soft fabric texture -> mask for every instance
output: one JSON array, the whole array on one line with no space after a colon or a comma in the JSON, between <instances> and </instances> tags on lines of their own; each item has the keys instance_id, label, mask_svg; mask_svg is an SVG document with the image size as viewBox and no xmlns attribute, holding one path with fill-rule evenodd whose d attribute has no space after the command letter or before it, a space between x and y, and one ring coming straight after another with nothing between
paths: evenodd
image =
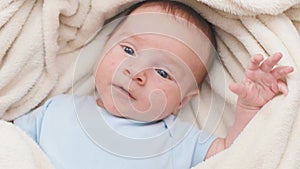
<instances>
[{"instance_id":1,"label":"soft fabric texture","mask_svg":"<svg viewBox=\"0 0 300 169\"><path fill-rule=\"evenodd\" d=\"M288 76L289 94L285 96L281 95L272 100L262 108L237 139L230 148L200 164L196 168L218 168L222 169L241 168L263 168L267 169L280 168L300 168L300 117L299 113L300 87L300 78L299 74L300 62L300 0L264 0L260 1L242 0L183 0L181 1L192 6L216 27L218 47L221 63L216 60L209 74L208 82L203 84L200 97L200 109L198 113L195 107L199 100L194 99L184 110L186 120L190 119L197 115L199 126L220 136L224 136L234 119L234 105L237 97L226 87L232 82L242 80L245 68L251 56L257 53L261 53L266 57L271 54L279 51L283 53L284 57L280 63L294 67L294 72ZM104 21L136 2L135 0L121 0L102 1L74 0L70 1L52 0L1 0L0 5L0 113L2 120L12 120L43 103L46 99L61 93L93 94L93 83L92 68L97 59L103 40L89 42L98 30L102 28ZM17 129L12 129L10 134L20 135ZM15 142L0 140L12 148L10 144ZM24 154L29 153L32 149L24 148ZM33 144L19 144L30 148ZM27 159L35 162L37 158ZM5 137L3 132L4 139L10 139L10 137ZM5 149L0 152L5 154ZM4 121L3 126L7 125Z\"/></svg>"},{"instance_id":2,"label":"soft fabric texture","mask_svg":"<svg viewBox=\"0 0 300 169\"><path fill-rule=\"evenodd\" d=\"M83 168L94 169L100 168L115 169L119 168L126 169L140 168L149 169L155 168L158 169L187 169L203 161L210 146L215 139L211 134L199 130L194 127L192 123L184 122L172 115L161 121L155 122L143 122L114 116L102 108L98 106L94 97L88 96L58 95L45 103L42 107L22 116L14 121L16 125L28 133L40 146L45 152L56 169L85 169Z\"/></svg>"},{"instance_id":3,"label":"soft fabric texture","mask_svg":"<svg viewBox=\"0 0 300 169\"><path fill-rule=\"evenodd\" d=\"M54 169L50 161L35 142L25 133L18 128L17 128L12 124L4 121L0 121L0 168L3 169Z\"/></svg>"}]
</instances>

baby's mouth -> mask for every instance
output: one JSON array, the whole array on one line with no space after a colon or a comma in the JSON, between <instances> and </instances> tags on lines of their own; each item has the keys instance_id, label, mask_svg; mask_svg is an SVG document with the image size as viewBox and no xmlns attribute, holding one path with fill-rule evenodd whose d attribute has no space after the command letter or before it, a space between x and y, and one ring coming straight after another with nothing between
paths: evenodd
<instances>
[{"instance_id":1,"label":"baby's mouth","mask_svg":"<svg viewBox=\"0 0 300 169\"><path fill-rule=\"evenodd\" d=\"M124 87L113 84L114 87L118 89L117 90L121 91L123 93L128 96L130 96L128 97L134 100L136 100L136 99L129 91L124 88Z\"/></svg>"}]
</instances>

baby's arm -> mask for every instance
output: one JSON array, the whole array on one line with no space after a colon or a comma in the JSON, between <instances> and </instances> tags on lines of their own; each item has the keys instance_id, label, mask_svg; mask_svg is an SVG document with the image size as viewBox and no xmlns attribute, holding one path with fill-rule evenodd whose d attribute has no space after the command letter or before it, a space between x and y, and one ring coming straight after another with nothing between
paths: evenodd
<instances>
[{"instance_id":1,"label":"baby's arm","mask_svg":"<svg viewBox=\"0 0 300 169\"><path fill-rule=\"evenodd\" d=\"M282 66L274 67L279 61L282 57L282 53L275 53L264 61L263 55L255 55L251 60L246 71L245 78L241 83L234 83L229 86L232 92L238 95L238 99L236 107L235 116L235 121L226 138L218 138L214 141L209 150L205 158L207 158L225 149L231 145L236 138L249 122L261 108L265 104L274 97L280 93L287 95L288 91L287 84L281 79L283 78L293 71L293 68L289 66Z\"/></svg>"}]
</instances>

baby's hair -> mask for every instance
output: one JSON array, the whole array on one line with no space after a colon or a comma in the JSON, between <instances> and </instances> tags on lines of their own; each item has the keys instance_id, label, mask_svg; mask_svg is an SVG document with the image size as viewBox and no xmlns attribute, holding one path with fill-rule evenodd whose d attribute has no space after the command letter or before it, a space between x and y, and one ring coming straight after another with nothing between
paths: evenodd
<instances>
[{"instance_id":1,"label":"baby's hair","mask_svg":"<svg viewBox=\"0 0 300 169\"><path fill-rule=\"evenodd\" d=\"M171 14L175 16L179 16L194 24L205 34L210 41L214 48L217 48L217 45L215 37L215 32L212 25L206 20L196 11L191 7L180 2L168 0L148 0L146 1L142 1L133 5L114 17L106 21L105 24L110 22L111 21L124 15L128 15L136 9L142 6L146 7L155 4L159 5L166 13ZM122 20L119 24L119 26L122 22ZM123 20L125 19L124 17Z\"/></svg>"},{"instance_id":2,"label":"baby's hair","mask_svg":"<svg viewBox=\"0 0 300 169\"><path fill-rule=\"evenodd\" d=\"M107 23L113 20L122 16L126 16L128 15L138 8L143 6L144 7L150 7L154 5L158 5L164 11L168 14L170 14L176 17L180 17L187 20L188 22L193 24L205 34L208 39L209 39L212 46L211 47L209 59L208 63L205 63L207 69L209 68L216 53L215 50L217 46L214 29L211 23L210 23L206 20L196 11L191 7L182 3L177 1L165 0L145 0L147 1L142 1L133 5L127 9L116 16L106 21L106 23ZM118 28L125 19L125 17L122 18L122 19L114 29L112 33ZM198 85L201 85L201 81L202 83L204 77L201 77L200 81Z\"/></svg>"},{"instance_id":3,"label":"baby's hair","mask_svg":"<svg viewBox=\"0 0 300 169\"><path fill-rule=\"evenodd\" d=\"M213 28L211 24L207 21L197 12L191 7L180 2L167 0L147 0L149 1L145 1L138 3L136 8L142 6L146 6L144 7L150 6L153 4L159 5L166 13L181 17L185 19L199 28L207 37L211 42L214 48L215 47L216 49L216 44L215 33Z\"/></svg>"}]
</instances>

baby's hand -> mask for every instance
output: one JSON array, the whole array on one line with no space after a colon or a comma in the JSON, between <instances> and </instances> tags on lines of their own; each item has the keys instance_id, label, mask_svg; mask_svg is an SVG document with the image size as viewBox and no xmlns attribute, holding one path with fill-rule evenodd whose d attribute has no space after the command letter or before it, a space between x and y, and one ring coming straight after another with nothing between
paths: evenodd
<instances>
[{"instance_id":1,"label":"baby's hand","mask_svg":"<svg viewBox=\"0 0 300 169\"><path fill-rule=\"evenodd\" d=\"M286 96L288 92L288 88L286 82L281 79L284 78L290 73L293 72L293 68L289 66L280 66L274 67L279 61L282 57L282 53L275 53L269 57L264 61L263 56L259 54L252 57L250 62L246 71L245 79L239 83L234 83L229 86L230 90L238 95L239 99L238 98L239 105L247 109L254 110L258 110L271 99L278 94L282 93Z\"/></svg>"}]
</instances>

